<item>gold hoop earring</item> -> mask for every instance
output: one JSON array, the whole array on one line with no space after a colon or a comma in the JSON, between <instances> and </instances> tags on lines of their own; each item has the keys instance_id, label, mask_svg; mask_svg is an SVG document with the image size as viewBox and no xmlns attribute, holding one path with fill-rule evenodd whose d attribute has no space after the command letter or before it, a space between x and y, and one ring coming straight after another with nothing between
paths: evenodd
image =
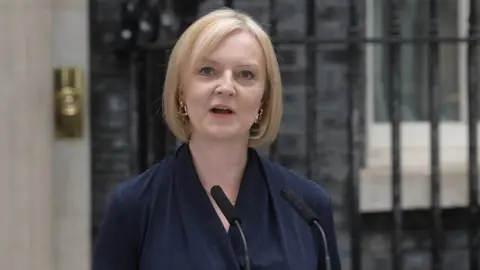
<instances>
[{"instance_id":1,"label":"gold hoop earring","mask_svg":"<svg viewBox=\"0 0 480 270\"><path fill-rule=\"evenodd\" d=\"M184 103L182 102L184 101L180 101L179 103L180 109L179 115L183 117L184 117L188 116L188 112L186 107Z\"/></svg>"}]
</instances>

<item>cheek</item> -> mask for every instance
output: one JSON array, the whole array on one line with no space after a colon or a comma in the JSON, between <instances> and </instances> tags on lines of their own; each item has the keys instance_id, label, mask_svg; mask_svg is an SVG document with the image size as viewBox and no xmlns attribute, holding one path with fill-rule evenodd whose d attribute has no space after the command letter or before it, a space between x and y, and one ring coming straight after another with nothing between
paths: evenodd
<instances>
[{"instance_id":1,"label":"cheek","mask_svg":"<svg viewBox=\"0 0 480 270\"><path fill-rule=\"evenodd\" d=\"M193 111L197 111L201 109L204 109L205 105L208 101L209 97L209 92L204 89L204 86L202 89L201 85L195 85L197 84L193 85L190 85L190 87L186 88L184 92L184 99L186 103L188 109Z\"/></svg>"},{"instance_id":2,"label":"cheek","mask_svg":"<svg viewBox=\"0 0 480 270\"><path fill-rule=\"evenodd\" d=\"M250 98L250 105L252 110L255 110L255 114L260 108L261 104L264 94L264 89L262 88L255 91L252 91L252 94Z\"/></svg>"},{"instance_id":3,"label":"cheek","mask_svg":"<svg viewBox=\"0 0 480 270\"><path fill-rule=\"evenodd\" d=\"M253 118L254 119L255 119L260 109L262 100L263 98L263 89L260 90L256 91L250 95L249 94L248 101L245 102L244 110L249 119Z\"/></svg>"}]
</instances>

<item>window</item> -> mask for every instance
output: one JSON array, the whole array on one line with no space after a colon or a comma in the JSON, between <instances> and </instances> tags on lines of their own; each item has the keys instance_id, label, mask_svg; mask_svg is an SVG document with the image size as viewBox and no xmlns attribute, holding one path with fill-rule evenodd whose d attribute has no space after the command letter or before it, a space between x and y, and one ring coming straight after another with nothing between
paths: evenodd
<instances>
[{"instance_id":1,"label":"window","mask_svg":"<svg viewBox=\"0 0 480 270\"><path fill-rule=\"evenodd\" d=\"M407 43L401 45L399 61L401 95L402 99L401 116L401 146L403 181L402 201L405 209L415 209L429 207L430 201L429 175L430 171L430 137L428 107L428 63L426 57L428 44ZM455 207L467 205L468 127L467 97L468 85L468 47L466 43L441 43L439 47L438 66L438 80L435 87L440 93L441 122L440 127L440 149L442 197L442 207ZM366 49L367 128L366 167L361 173L362 180L360 187L361 209L365 212L385 211L391 209L391 129L388 116L388 92L383 81L386 68L383 59L383 48L381 44L367 44ZM469 1L441 0L436 2L438 9L437 24L439 35L443 37L467 37L468 31ZM396 13L399 19L399 29L402 37L426 36L428 32L428 18L426 17L429 1L406 0L397 2ZM388 2L381 0L366 0L366 35L370 38L383 38L385 29L384 5Z\"/></svg>"},{"instance_id":2,"label":"window","mask_svg":"<svg viewBox=\"0 0 480 270\"><path fill-rule=\"evenodd\" d=\"M401 130L403 163L405 167L424 167L428 170L430 141L429 136L428 109L428 90L427 86L428 66L426 55L428 44L408 43L400 45L400 84L402 100L401 114L402 118ZM441 158L443 164L467 164L467 138L468 133L467 118L467 45L463 43L445 43L439 45L439 53L438 80L435 86L440 94L441 121L440 132ZM383 61L383 48L381 44L368 44L367 49L367 61L368 131L369 136L367 166L372 167L390 165L390 124L388 120L388 92L383 83L385 68ZM438 24L439 35L444 37L467 36L468 30L468 1L443 0L438 2ZM414 0L399 1L397 13L399 18L401 36L405 37L424 36L428 35L428 18L426 18L429 2ZM383 5L387 2L380 0L367 0L367 37L382 38L384 31L385 19L383 15Z\"/></svg>"}]
</instances>

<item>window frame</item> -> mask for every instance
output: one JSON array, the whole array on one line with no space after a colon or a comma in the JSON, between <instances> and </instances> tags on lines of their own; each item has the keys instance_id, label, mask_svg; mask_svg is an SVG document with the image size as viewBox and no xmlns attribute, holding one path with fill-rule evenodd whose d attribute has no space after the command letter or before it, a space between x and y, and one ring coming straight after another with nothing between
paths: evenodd
<instances>
[{"instance_id":1,"label":"window frame","mask_svg":"<svg viewBox=\"0 0 480 270\"><path fill-rule=\"evenodd\" d=\"M366 162L360 171L360 212L365 213L375 213L392 211L392 162L391 123L374 122L375 102L374 97L375 45L366 44L365 51L365 60L366 80L365 90L366 136L364 157ZM449 208L464 207L468 205L468 125L467 119L468 83L468 44L459 44L459 62L458 77L460 117L460 122L451 122L441 121L439 128L441 205L445 209ZM401 147L400 146L402 180L401 187L402 191L401 195L402 209L407 210L426 209L430 208L430 174L431 170L430 159L430 127L428 121L402 121L400 125ZM458 1L459 7L459 35L465 38L468 34L468 17L470 8L469 1ZM372 38L374 33L374 2L379 0L366 0L366 38ZM476 129L480 131L480 120ZM480 143L480 132L476 140Z\"/></svg>"},{"instance_id":2,"label":"window frame","mask_svg":"<svg viewBox=\"0 0 480 270\"><path fill-rule=\"evenodd\" d=\"M468 160L468 138L467 105L468 77L467 66L468 45L459 43L459 67L458 72L459 80L458 84L459 92L460 122L440 122L439 133L441 160L442 165L451 166L466 164ZM375 46L379 45L366 44L365 66L366 70L366 120L367 134L366 147L366 168L391 166L391 124L387 122L374 122L375 105L374 80L374 60ZM430 130L428 121L402 121L400 125L402 165L407 168L420 169L429 169L430 159ZM464 37L468 36L468 25L469 5L468 1L458 1L459 20L458 29L459 35ZM375 14L374 0L366 0L366 38L372 38L374 34ZM480 131L478 138L480 142Z\"/></svg>"}]
</instances>

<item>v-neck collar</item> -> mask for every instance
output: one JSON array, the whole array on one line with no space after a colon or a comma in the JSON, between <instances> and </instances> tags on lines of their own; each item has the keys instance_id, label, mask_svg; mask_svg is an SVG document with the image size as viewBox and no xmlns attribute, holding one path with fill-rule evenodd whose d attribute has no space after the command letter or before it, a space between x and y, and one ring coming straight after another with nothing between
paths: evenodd
<instances>
[{"instance_id":1,"label":"v-neck collar","mask_svg":"<svg viewBox=\"0 0 480 270\"><path fill-rule=\"evenodd\" d=\"M226 231L210 200L209 196L200 181L194 165L193 160L188 144L184 144L178 149L176 154L175 183L175 189L178 196L178 202L180 209L180 215L184 223L187 239L191 239L194 241L187 241L190 250L193 256L198 257L197 262L203 262L208 261L212 264L208 267L216 268L219 260L224 262L226 269L240 269L238 264L235 263L243 251L238 255L238 248L233 248L242 244L237 242L236 229L232 226ZM266 192L265 188L261 189L257 188L257 185L264 185L259 168L259 162L253 149L249 149L248 154L248 160L240 186L235 207L242 220L242 225L254 222L258 215L253 211L257 204L256 200L262 191ZM209 254L201 252L204 250L214 250L214 257L208 258ZM243 226L244 230L248 231L247 227L255 227L253 226ZM256 233L250 229L248 234Z\"/></svg>"},{"instance_id":2,"label":"v-neck collar","mask_svg":"<svg viewBox=\"0 0 480 270\"><path fill-rule=\"evenodd\" d=\"M196 172L188 144L183 144L176 152L174 187L179 208L179 214L182 221L186 237L186 244L190 253L188 257L192 259L197 269L222 269L241 270L240 265L243 265L243 250L239 234L234 226L230 226L229 231L226 231L211 202L207 192L203 187ZM289 243L285 243L280 235L285 234L290 224L280 224L278 219L289 206L275 196L286 183L282 173L273 173L279 169L271 168L272 164L260 157L254 149L248 149L248 160L239 190L235 207L242 221L242 226L249 243L249 249L252 254L256 252L255 248L263 248L263 244L254 242L262 238L261 231L258 226L270 226L269 223L276 223L280 234L278 240L284 254Z\"/></svg>"},{"instance_id":3,"label":"v-neck collar","mask_svg":"<svg viewBox=\"0 0 480 270\"><path fill-rule=\"evenodd\" d=\"M263 172L261 168L260 160L255 150L248 147L247 162L238 191L235 207L242 220L246 219L251 209L257 205L257 197L263 196L266 188ZM204 216L209 214L216 213L210 200L207 190L203 187L196 171L191 153L188 144L184 144L177 150L177 167L176 169L178 181L183 182L181 188L186 190L184 194L199 200L194 200L198 209L197 214ZM220 219L217 220L221 223Z\"/></svg>"},{"instance_id":4,"label":"v-neck collar","mask_svg":"<svg viewBox=\"0 0 480 270\"><path fill-rule=\"evenodd\" d=\"M234 263L235 254L227 234L223 226L221 221L215 211L206 191L201 184L195 169L190 151L188 145L184 144L177 150L175 166L175 190L177 194L177 199L179 207L180 218L182 219L187 241L187 245L190 253L188 257L192 259L199 269L219 269L224 266L227 269L239 269L238 264ZM218 259L225 258L222 260Z\"/></svg>"}]
</instances>

